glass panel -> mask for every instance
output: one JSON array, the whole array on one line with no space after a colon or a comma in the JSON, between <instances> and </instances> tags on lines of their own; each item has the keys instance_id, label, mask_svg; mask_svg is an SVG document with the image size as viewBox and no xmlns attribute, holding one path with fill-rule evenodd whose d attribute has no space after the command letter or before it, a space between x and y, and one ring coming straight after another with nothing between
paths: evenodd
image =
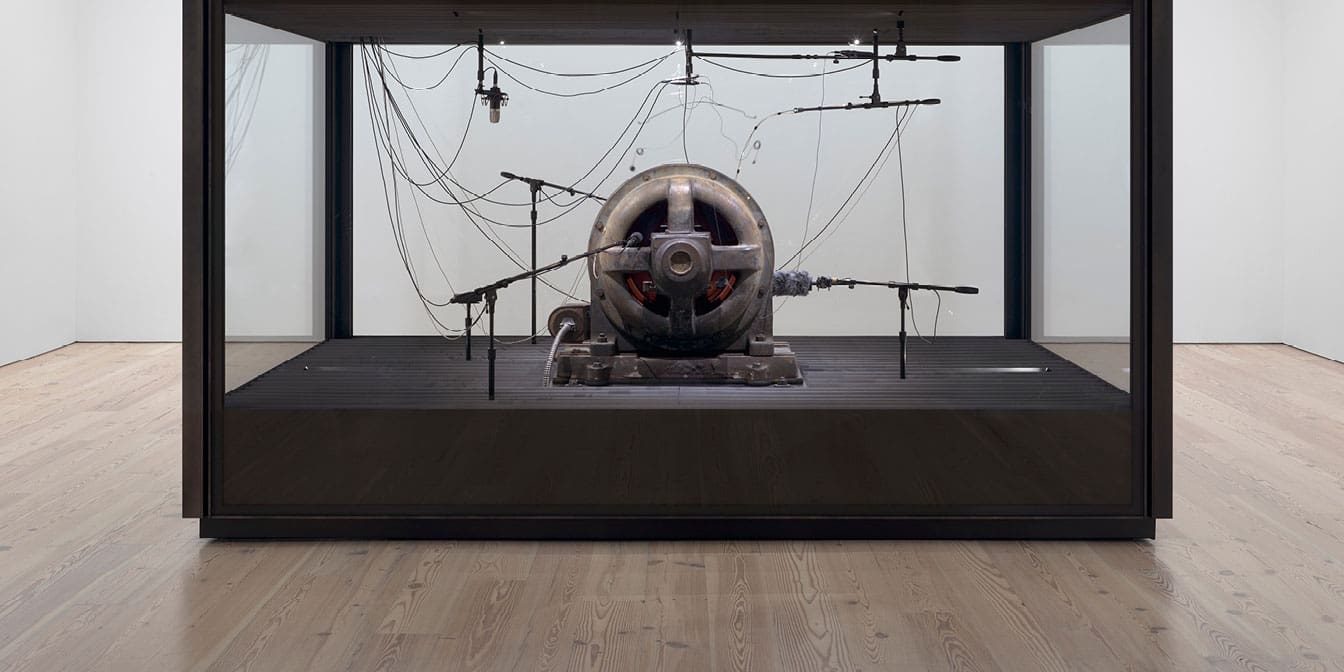
<instances>
[{"instance_id":1,"label":"glass panel","mask_svg":"<svg viewBox=\"0 0 1344 672\"><path fill-rule=\"evenodd\" d=\"M1037 341L1122 390L1129 391L1130 341L1130 166L1129 102L1130 80L1129 18L1124 17L1038 43L1033 48L1034 193L1033 252L1034 322L1032 332Z\"/></svg>"},{"instance_id":2,"label":"glass panel","mask_svg":"<svg viewBox=\"0 0 1344 672\"><path fill-rule=\"evenodd\" d=\"M909 48L914 54L959 56L959 62L882 62L881 101L942 99L940 104L871 108L871 62L851 59L862 46L698 48L703 51L830 54L822 59L696 59L696 82L687 85L681 47L525 47L491 43L478 85L475 46L356 46L354 88L354 339L328 340L228 395L219 513L407 515L1117 515L1136 511L1128 394L1110 348L1128 349L1128 132L1126 49L1050 43L1038 45L1036 268L1037 341L1004 339L1004 51L987 47ZM230 204L230 339L275 340L300 328L299 311L268 292L314 282L321 239L315 193L317 51L308 69L294 69L275 109L288 132L265 142L256 185L246 206ZM534 309L527 278L489 285L534 265L540 266L592 252L593 256L543 276ZM529 227L531 196L536 195L538 227ZM978 289L929 291L910 283Z\"/></svg>"},{"instance_id":3,"label":"glass panel","mask_svg":"<svg viewBox=\"0 0 1344 672\"><path fill-rule=\"evenodd\" d=\"M229 16L226 23L225 82L226 185L225 214L225 388L231 391L323 339L323 175L323 46L319 43Z\"/></svg>"},{"instance_id":4,"label":"glass panel","mask_svg":"<svg viewBox=\"0 0 1344 672\"><path fill-rule=\"evenodd\" d=\"M689 88L659 83L684 71L684 53L667 46L490 46L503 72L498 85L511 96L495 125L474 98L476 49L425 46L366 49L368 73L357 49L355 116L355 332L362 335L449 334L462 327L462 308L433 307L453 293L518 271L531 263L527 185L498 177L503 170L607 195L637 173L662 164L688 162L706 165L742 183L771 223L777 267L855 278L979 286L983 294L967 300L944 295L942 315L935 321L936 295L915 295L913 324L926 336L943 335L1002 335L1002 50L995 47L940 48L938 52L963 56L961 63L884 64L883 93L888 100L943 97L938 107L791 114L794 107L851 103L872 92L871 68L862 62L709 60L697 62L700 85ZM792 335L895 334L900 324L895 293L833 292L821 300L777 300L776 331ZM539 207L538 260L542 265L584 250L600 202L543 196ZM539 290L539 329L554 306L588 296L579 264L549 275ZM500 296L497 333L527 336L532 324L527 282ZM589 73L647 64L619 76L556 78L537 70ZM731 50L773 54L828 51L819 47L757 47ZM384 143L392 145L398 171L403 164L423 191L397 180ZM770 75L842 73L796 79L765 78L728 70L715 64ZM646 76L592 96L560 97L610 87L646 70ZM434 202L472 199L467 210ZM899 146L892 135L898 119L905 123ZM419 298L406 267L411 267L424 299ZM431 181L451 163L441 185ZM400 222L389 227L389 205Z\"/></svg>"}]
</instances>

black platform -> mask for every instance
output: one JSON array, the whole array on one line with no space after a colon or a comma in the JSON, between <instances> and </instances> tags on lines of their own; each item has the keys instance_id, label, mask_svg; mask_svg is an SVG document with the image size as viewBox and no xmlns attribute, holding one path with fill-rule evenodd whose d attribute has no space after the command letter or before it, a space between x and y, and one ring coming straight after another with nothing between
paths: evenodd
<instances>
[{"instance_id":1,"label":"black platform","mask_svg":"<svg viewBox=\"0 0 1344 672\"><path fill-rule=\"evenodd\" d=\"M603 408L614 409L838 409L1129 410L1130 395L1031 341L978 337L941 337L927 342L911 337L908 356L908 379L898 379L897 339L889 337L788 337L806 378L803 386L751 387L736 385L586 387L575 385L544 388L541 383L549 342L499 346L496 401L487 400L485 338L477 336L473 361L465 361L463 343L435 337L365 337L324 342L226 395L226 408L275 409L458 409L470 408L549 409Z\"/></svg>"},{"instance_id":2,"label":"black platform","mask_svg":"<svg viewBox=\"0 0 1344 672\"><path fill-rule=\"evenodd\" d=\"M464 361L462 343L433 338L366 338L327 341L270 371L226 396L222 446L212 473L212 516L202 530L206 534L288 536L354 534L424 536L714 536L807 535L803 527L761 521L827 517L827 536L891 536L871 525L903 517L912 527L901 536L1013 536L1148 536L1152 521L1143 517L1138 462L1130 436L1130 396L1032 342L987 338L947 338L911 345L909 379L898 380L895 341L890 338L788 338L804 367L803 387L541 387L545 344L500 348L498 401L486 400L483 337L472 361ZM998 521L978 527L939 527L921 516Z\"/></svg>"}]
</instances>

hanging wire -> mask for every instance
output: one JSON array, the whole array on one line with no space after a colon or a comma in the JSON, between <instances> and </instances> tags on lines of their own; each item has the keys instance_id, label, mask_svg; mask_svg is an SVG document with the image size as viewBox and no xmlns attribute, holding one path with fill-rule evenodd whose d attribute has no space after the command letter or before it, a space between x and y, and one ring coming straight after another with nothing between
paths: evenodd
<instances>
[{"instance_id":1,"label":"hanging wire","mask_svg":"<svg viewBox=\"0 0 1344 672\"><path fill-rule=\"evenodd\" d=\"M831 75L836 75L863 67L869 66L868 62L860 62L854 65L830 71L824 70L818 73L798 74L780 74L764 73L745 70L723 64L709 58L696 57L702 61L723 69L742 74L766 78L793 79L799 79L819 77L825 77Z\"/></svg>"},{"instance_id":2,"label":"hanging wire","mask_svg":"<svg viewBox=\"0 0 1344 672\"><path fill-rule=\"evenodd\" d=\"M492 57L508 63L537 73L560 77L592 77L609 76L626 73L652 64L659 63L678 53L681 50L674 50L668 54L617 70L592 73L565 73L550 71L528 65L518 61L512 60L494 51L486 49L485 53Z\"/></svg>"},{"instance_id":3,"label":"hanging wire","mask_svg":"<svg viewBox=\"0 0 1344 672\"><path fill-rule=\"evenodd\" d=\"M551 91L526 83L499 66L492 58L487 57L485 60L501 74L521 86L535 92L555 97L572 98L594 95L620 88L637 80L654 70L672 54L653 60L649 66L632 76L615 84L591 90L578 92L566 93Z\"/></svg>"},{"instance_id":4,"label":"hanging wire","mask_svg":"<svg viewBox=\"0 0 1344 672\"><path fill-rule=\"evenodd\" d=\"M816 188L819 171L823 134L823 121L825 117L825 110L820 110L817 114L817 128L813 170L809 192L808 204L804 220L804 228L802 239L806 240L808 236L816 192ZM817 107L825 107L825 100L826 80L824 76L820 79L820 100ZM801 267L803 259L799 258L795 266L795 270ZM822 61L822 75L826 74L826 62Z\"/></svg>"}]
</instances>

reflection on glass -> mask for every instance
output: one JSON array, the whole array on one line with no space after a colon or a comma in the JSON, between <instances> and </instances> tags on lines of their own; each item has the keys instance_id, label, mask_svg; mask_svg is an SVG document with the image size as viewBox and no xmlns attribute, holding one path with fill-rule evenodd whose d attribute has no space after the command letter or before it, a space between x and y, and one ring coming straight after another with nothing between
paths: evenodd
<instances>
[{"instance_id":1,"label":"reflection on glass","mask_svg":"<svg viewBox=\"0 0 1344 672\"><path fill-rule=\"evenodd\" d=\"M322 46L318 43L229 16L226 25L225 74L225 386L230 391L323 339L323 235Z\"/></svg>"},{"instance_id":2,"label":"reflection on glass","mask_svg":"<svg viewBox=\"0 0 1344 672\"><path fill-rule=\"evenodd\" d=\"M1129 18L1125 17L1046 40L1033 46L1034 193L1033 198L1033 337L1051 350L1120 389L1129 391L1130 355L1130 167L1129 100L1130 80Z\"/></svg>"}]
</instances>

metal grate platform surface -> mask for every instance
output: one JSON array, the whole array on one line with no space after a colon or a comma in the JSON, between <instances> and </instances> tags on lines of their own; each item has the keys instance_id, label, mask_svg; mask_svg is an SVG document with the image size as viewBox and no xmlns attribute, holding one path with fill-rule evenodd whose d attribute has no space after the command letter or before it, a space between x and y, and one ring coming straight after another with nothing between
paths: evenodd
<instances>
[{"instance_id":1,"label":"metal grate platform surface","mask_svg":"<svg viewBox=\"0 0 1344 672\"><path fill-rule=\"evenodd\" d=\"M497 364L497 399L486 399L487 369L484 337L476 337L472 361L465 361L462 342L429 337L363 337L324 342L267 372L226 396L225 407L305 409L332 408L366 409L503 408L689 408L717 409L822 408L1038 410L1069 409L1117 409L1129 407L1129 395L1033 342L980 337L941 337L929 344L914 338L909 347L907 380L898 379L897 339L889 337L796 337L785 339L797 354L806 380L803 386L754 388L742 386L679 386L541 387L542 371L549 343L500 346Z\"/></svg>"}]
</instances>

